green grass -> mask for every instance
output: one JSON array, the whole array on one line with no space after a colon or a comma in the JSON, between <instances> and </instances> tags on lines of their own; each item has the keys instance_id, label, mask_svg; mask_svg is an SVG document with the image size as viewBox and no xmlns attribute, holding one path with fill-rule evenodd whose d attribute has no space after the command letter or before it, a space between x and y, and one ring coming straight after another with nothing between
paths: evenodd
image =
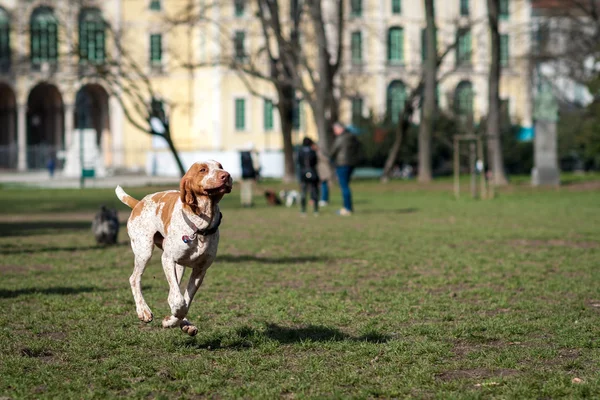
<instances>
[{"instance_id":1,"label":"green grass","mask_svg":"<svg viewBox=\"0 0 600 400\"><path fill-rule=\"evenodd\" d=\"M90 232L90 221L99 204L118 205L112 190L71 190L3 189L0 198L0 397L19 399L42 398L397 398L592 398L600 396L600 193L597 186L572 184L560 189L535 189L519 185L503 189L495 200L452 199L450 182L436 183L426 190L411 183L395 182L385 185L367 181L354 183L356 215L344 219L333 214L340 203L339 188L332 188L333 204L317 217L300 218L297 209L268 207L260 196L254 209L240 209L238 188L223 200L220 252L192 306L189 317L201 329L196 337L160 328L161 317L168 314L167 286L157 254L143 277L144 294L157 320L147 325L138 322L128 281L133 259L124 226L118 247L97 247ZM159 190L154 188L125 189L136 197ZM120 218L125 221L129 210L119 203ZM275 182L260 186L278 189Z\"/></svg>"}]
</instances>

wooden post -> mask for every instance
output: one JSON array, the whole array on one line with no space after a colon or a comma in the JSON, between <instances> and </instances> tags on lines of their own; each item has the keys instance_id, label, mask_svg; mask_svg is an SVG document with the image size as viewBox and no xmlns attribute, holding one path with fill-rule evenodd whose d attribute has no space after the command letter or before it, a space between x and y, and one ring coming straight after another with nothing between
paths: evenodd
<instances>
[{"instance_id":1,"label":"wooden post","mask_svg":"<svg viewBox=\"0 0 600 400\"><path fill-rule=\"evenodd\" d=\"M459 161L460 143L458 136L455 136L454 139L454 192L456 200L460 197L460 192L459 171L460 165Z\"/></svg>"}]
</instances>

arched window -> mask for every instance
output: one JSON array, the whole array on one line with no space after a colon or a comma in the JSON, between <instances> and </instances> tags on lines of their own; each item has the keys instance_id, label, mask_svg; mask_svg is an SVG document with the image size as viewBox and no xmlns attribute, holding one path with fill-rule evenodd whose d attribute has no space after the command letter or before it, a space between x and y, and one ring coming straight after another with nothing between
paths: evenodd
<instances>
[{"instance_id":1,"label":"arched window","mask_svg":"<svg viewBox=\"0 0 600 400\"><path fill-rule=\"evenodd\" d=\"M398 80L395 80L390 83L387 90L387 111L392 123L399 123L400 114L404 109L407 96L406 88L403 82Z\"/></svg>"},{"instance_id":2,"label":"arched window","mask_svg":"<svg viewBox=\"0 0 600 400\"><path fill-rule=\"evenodd\" d=\"M388 31L387 46L388 44L388 61L391 63L402 63L404 60L404 32L403 28L399 27L391 27Z\"/></svg>"},{"instance_id":3,"label":"arched window","mask_svg":"<svg viewBox=\"0 0 600 400\"><path fill-rule=\"evenodd\" d=\"M463 81L458 84L455 93L455 102L454 106L456 114L460 117L464 117L468 118L473 116L473 91L472 84L467 81Z\"/></svg>"},{"instance_id":4,"label":"arched window","mask_svg":"<svg viewBox=\"0 0 600 400\"><path fill-rule=\"evenodd\" d=\"M0 8L0 71L6 72L10 67L11 56L10 43L10 18L8 14L4 9Z\"/></svg>"},{"instance_id":5,"label":"arched window","mask_svg":"<svg viewBox=\"0 0 600 400\"><path fill-rule=\"evenodd\" d=\"M81 10L79 17L79 43L80 61L87 61L96 64L102 64L105 60L105 24L99 9L89 8Z\"/></svg>"},{"instance_id":6,"label":"arched window","mask_svg":"<svg viewBox=\"0 0 600 400\"><path fill-rule=\"evenodd\" d=\"M31 15L30 24L31 39L30 44L30 53L31 61L34 66L38 66L44 62L49 62L56 63L58 56L58 28L57 21L52 10L47 7L37 7Z\"/></svg>"}]
</instances>

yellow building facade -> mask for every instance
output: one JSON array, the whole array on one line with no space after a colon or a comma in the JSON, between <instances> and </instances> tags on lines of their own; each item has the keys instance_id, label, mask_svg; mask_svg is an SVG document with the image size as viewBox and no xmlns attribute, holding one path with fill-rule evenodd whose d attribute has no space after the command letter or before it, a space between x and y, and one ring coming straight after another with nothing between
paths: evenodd
<instances>
[{"instance_id":1,"label":"yellow building facade","mask_svg":"<svg viewBox=\"0 0 600 400\"><path fill-rule=\"evenodd\" d=\"M98 154L108 173L122 169L148 171L149 156L167 151L163 139L143 133L128 118L144 128L149 126L139 104L149 104L152 96L161 101L168 114L173 140L182 154L232 152L253 145L259 152L278 152L282 146L276 94L269 82L242 76L221 63L228 58L256 53L264 44L254 2L235 0L218 2L179 0L34 0L30 1L0 0L0 168L25 170L45 167L50 158L60 158L77 144L81 130L94 130ZM332 48L342 39L344 61L340 76L342 120L349 123L356 114L395 115L404 97L418 83L423 65L423 35L425 16L422 1L394 0L347 0L344 37L331 39ZM476 120L487 113L487 77L489 66L489 32L486 21L486 0L436 0L435 8L439 54L452 47L440 68L439 99L441 108L457 108L472 112ZM502 62L501 98L507 100L513 122L526 127L531 125L531 93L528 57L531 10L528 0L510 0L501 6ZM293 116L295 142L305 135L316 137L316 130L306 102L301 102ZM307 35L301 42L308 53L316 46ZM190 11L203 17L191 22L182 19ZM289 2L282 2L284 18L289 18ZM269 64L264 62L258 66L268 72Z\"/></svg>"}]
</instances>

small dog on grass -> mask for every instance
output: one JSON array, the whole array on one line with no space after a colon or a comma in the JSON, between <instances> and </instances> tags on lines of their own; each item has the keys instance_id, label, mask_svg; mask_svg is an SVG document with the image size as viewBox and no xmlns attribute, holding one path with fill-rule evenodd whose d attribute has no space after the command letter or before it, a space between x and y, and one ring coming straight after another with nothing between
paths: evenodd
<instances>
[{"instance_id":1,"label":"small dog on grass","mask_svg":"<svg viewBox=\"0 0 600 400\"><path fill-rule=\"evenodd\" d=\"M113 245L117 243L119 227L118 215L116 209L110 209L103 205L102 204L100 211L96 214L92 223L92 231L95 237L97 244L108 245Z\"/></svg>"},{"instance_id":2,"label":"small dog on grass","mask_svg":"<svg viewBox=\"0 0 600 400\"><path fill-rule=\"evenodd\" d=\"M279 196L287 207L291 207L299 201L299 192L295 190L291 190L287 191L286 190L282 190L279 192Z\"/></svg>"},{"instance_id":3,"label":"small dog on grass","mask_svg":"<svg viewBox=\"0 0 600 400\"><path fill-rule=\"evenodd\" d=\"M219 204L224 195L232 191L232 177L216 160L193 164L180 181L180 190L164 191L148 195L139 201L125 193L119 185L116 189L116 196L132 209L127 225L129 235L134 256L134 270L129 280L136 305L136 309L139 319L147 323L153 321L153 315L142 294L141 277L151 257L155 246L163 250L161 259L164 272L169 285L168 303L172 314L164 318L161 325L165 328L179 327L190 336L196 335L199 329L190 323L186 317L193 299L202 282L207 271L216 257L219 240L219 226L222 220ZM186 266L192 269L186 288L180 287Z\"/></svg>"}]
</instances>

